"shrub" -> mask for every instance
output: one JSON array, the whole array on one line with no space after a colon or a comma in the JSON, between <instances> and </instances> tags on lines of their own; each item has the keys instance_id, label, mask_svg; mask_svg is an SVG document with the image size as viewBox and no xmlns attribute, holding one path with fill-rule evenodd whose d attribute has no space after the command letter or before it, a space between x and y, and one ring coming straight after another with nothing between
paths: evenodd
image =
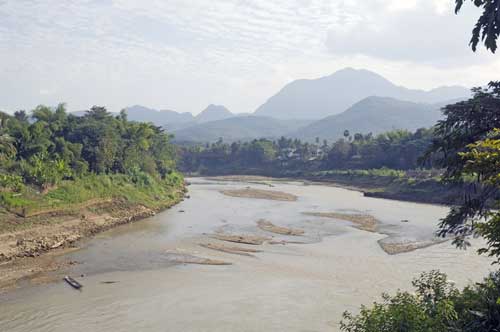
<instances>
[{"instance_id":1,"label":"shrub","mask_svg":"<svg viewBox=\"0 0 500 332\"><path fill-rule=\"evenodd\" d=\"M0 174L0 190L4 189L9 190L16 191L20 191L24 185L23 180L21 176L13 174Z\"/></svg>"},{"instance_id":2,"label":"shrub","mask_svg":"<svg viewBox=\"0 0 500 332\"><path fill-rule=\"evenodd\" d=\"M433 271L423 274L413 282L415 293L397 291L396 296L383 295L381 303L374 303L371 308L362 305L359 315L344 312L341 330L345 332L447 332L452 331L477 332L498 331L500 324L500 272L493 273L481 283L467 287L462 291L457 290L447 279L446 275L438 271Z\"/></svg>"}]
</instances>

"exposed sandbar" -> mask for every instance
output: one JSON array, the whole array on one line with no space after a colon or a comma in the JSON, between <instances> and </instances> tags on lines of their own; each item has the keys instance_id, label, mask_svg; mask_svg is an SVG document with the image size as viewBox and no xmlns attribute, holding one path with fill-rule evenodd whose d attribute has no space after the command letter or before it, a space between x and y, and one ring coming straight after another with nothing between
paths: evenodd
<instances>
[{"instance_id":1,"label":"exposed sandbar","mask_svg":"<svg viewBox=\"0 0 500 332\"><path fill-rule=\"evenodd\" d=\"M304 215L328 218L341 220L351 222L355 228L366 231L371 232L375 232L379 221L374 217L370 215L364 214L348 214L332 212L303 212Z\"/></svg>"},{"instance_id":2,"label":"exposed sandbar","mask_svg":"<svg viewBox=\"0 0 500 332\"><path fill-rule=\"evenodd\" d=\"M247 235L234 235L219 233L212 235L213 238L223 241L238 243L254 245L261 245L266 241L270 239L268 238L259 236Z\"/></svg>"},{"instance_id":3,"label":"exposed sandbar","mask_svg":"<svg viewBox=\"0 0 500 332\"><path fill-rule=\"evenodd\" d=\"M246 189L226 190L221 191L221 193L227 196L245 198L263 199L281 201L297 201L298 197L292 194L287 193L278 191L266 190L257 189L249 188L244 188Z\"/></svg>"},{"instance_id":4,"label":"exposed sandbar","mask_svg":"<svg viewBox=\"0 0 500 332\"><path fill-rule=\"evenodd\" d=\"M386 239L378 241L379 246L388 254L391 255L395 255L414 251L416 250L425 248L442 243L448 241L443 239L439 240L430 241L410 242L389 242L383 241Z\"/></svg>"},{"instance_id":5,"label":"exposed sandbar","mask_svg":"<svg viewBox=\"0 0 500 332\"><path fill-rule=\"evenodd\" d=\"M210 249L227 253L241 255L245 256L254 257L256 257L249 252L256 253L254 252L258 252L261 250L256 250L244 248L233 246L227 246L219 244L209 243L206 244L200 244L200 246L206 248Z\"/></svg>"},{"instance_id":6,"label":"exposed sandbar","mask_svg":"<svg viewBox=\"0 0 500 332\"><path fill-rule=\"evenodd\" d=\"M168 260L175 263L187 264L210 265L232 265L232 263L224 261L207 258L195 256L195 255L181 253L171 252L167 252Z\"/></svg>"},{"instance_id":7,"label":"exposed sandbar","mask_svg":"<svg viewBox=\"0 0 500 332\"><path fill-rule=\"evenodd\" d=\"M304 230L290 228L286 227L278 226L275 225L269 221L262 219L257 222L258 227L263 230L274 233L284 235L297 236L305 234Z\"/></svg>"}]
</instances>

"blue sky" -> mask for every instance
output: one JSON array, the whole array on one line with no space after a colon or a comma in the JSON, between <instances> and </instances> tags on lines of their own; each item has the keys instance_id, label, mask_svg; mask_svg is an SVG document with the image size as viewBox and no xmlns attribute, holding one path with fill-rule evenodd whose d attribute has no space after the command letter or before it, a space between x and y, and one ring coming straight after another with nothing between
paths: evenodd
<instances>
[{"instance_id":1,"label":"blue sky","mask_svg":"<svg viewBox=\"0 0 500 332\"><path fill-rule=\"evenodd\" d=\"M347 66L373 70L399 84L409 87L427 89L442 85L478 85L497 78L493 74L500 72L500 57L481 50L475 55L467 46L472 27L479 12L469 3L458 17L453 14L453 0L198 0L0 0L0 110L30 109L39 104L52 105L66 101L70 110L82 110L94 105L104 105L114 111L135 104L161 109L198 112L211 103L225 105L234 112L251 112L285 84L295 79L325 76Z\"/></svg>"}]
</instances>

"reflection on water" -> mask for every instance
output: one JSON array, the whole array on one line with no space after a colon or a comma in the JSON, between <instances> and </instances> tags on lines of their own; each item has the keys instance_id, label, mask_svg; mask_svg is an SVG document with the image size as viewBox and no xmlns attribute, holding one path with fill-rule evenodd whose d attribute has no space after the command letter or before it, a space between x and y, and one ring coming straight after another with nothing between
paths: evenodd
<instances>
[{"instance_id":1,"label":"reflection on water","mask_svg":"<svg viewBox=\"0 0 500 332\"><path fill-rule=\"evenodd\" d=\"M377 241L427 241L432 239L438 221L448 210L443 207L362 197L362 193L326 186L274 182L272 189L298 195L298 202L284 202L228 197L218 191L228 187L241 188L248 186L264 189L268 186L252 183L218 182L195 178L190 187L190 199L173 208L150 219L123 226L102 234L84 244L84 249L62 258L80 262L67 273L85 276L78 279L85 285L82 292L75 291L62 282L27 288L0 296L0 331L169 331L260 331L264 330L309 331L335 331L342 312L355 309L362 303L370 303L383 291L409 287L412 278L422 271L439 268L460 284L479 279L486 274L490 266L488 259L476 256L474 250L460 251L445 243L409 253L391 256L382 251ZM262 245L262 252L250 257L215 251L198 245L213 240L207 235L219 232L273 236L258 228L255 221L265 218L277 225L304 229L306 234L298 237L274 235L276 240L292 240L308 244ZM352 228L348 222L303 215L303 212L340 212L371 214L382 222L379 233L370 233ZM232 262L231 266L174 265L166 253L173 251Z\"/></svg>"}]
</instances>

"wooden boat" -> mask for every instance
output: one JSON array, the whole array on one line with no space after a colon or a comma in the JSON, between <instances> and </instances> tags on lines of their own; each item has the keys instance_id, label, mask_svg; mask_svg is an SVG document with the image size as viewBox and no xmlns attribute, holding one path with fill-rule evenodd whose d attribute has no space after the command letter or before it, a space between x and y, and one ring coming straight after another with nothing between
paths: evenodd
<instances>
[{"instance_id":1,"label":"wooden boat","mask_svg":"<svg viewBox=\"0 0 500 332\"><path fill-rule=\"evenodd\" d=\"M65 276L64 279L69 285L76 289L81 289L83 286L78 282L76 280L69 276Z\"/></svg>"}]
</instances>

